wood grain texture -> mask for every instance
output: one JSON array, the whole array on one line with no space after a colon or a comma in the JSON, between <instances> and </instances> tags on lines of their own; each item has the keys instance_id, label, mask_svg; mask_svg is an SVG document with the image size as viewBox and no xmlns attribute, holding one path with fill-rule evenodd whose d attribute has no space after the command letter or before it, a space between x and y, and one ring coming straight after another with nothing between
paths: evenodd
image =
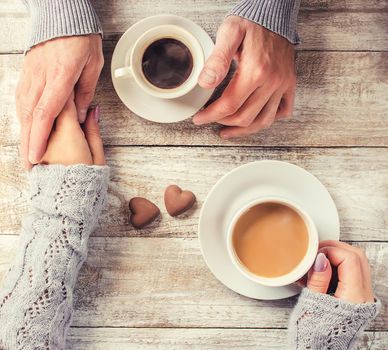
<instances>
[{"instance_id":1,"label":"wood grain texture","mask_svg":"<svg viewBox=\"0 0 388 350\"><path fill-rule=\"evenodd\" d=\"M107 207L101 218L102 227L97 230L95 236L196 237L198 218L201 206L212 186L227 172L240 165L253 161L264 159L274 159L286 161L296 164L310 171L320 179L332 195L338 208L341 222L341 238L348 240L387 240L388 230L386 215L388 208L388 150L384 148L360 149L273 149L251 148L160 147L108 147L106 151L108 164L112 167L112 174ZM2 165L0 176L0 232L4 234L18 234L21 216L27 211L25 190L26 184L24 173L17 161L18 154L17 147L0 147L0 158ZM147 197L162 209L162 219L142 230L134 230L129 223L128 200L135 196ZM197 194L198 204L180 218L172 219L166 213L163 202L164 188L174 183Z\"/></svg>"},{"instance_id":2,"label":"wood grain texture","mask_svg":"<svg viewBox=\"0 0 388 350\"><path fill-rule=\"evenodd\" d=\"M99 328L95 329L87 328L83 329L71 328L69 332L68 345L68 350L136 350L140 349L145 350L190 350L194 349L207 350L218 350L233 349L240 350L249 349L256 350L285 349L287 332L282 329L220 329L165 329L159 328L115 329ZM386 350L386 345L388 342L388 332L369 332L364 334L359 343L357 350Z\"/></svg>"},{"instance_id":3,"label":"wood grain texture","mask_svg":"<svg viewBox=\"0 0 388 350\"><path fill-rule=\"evenodd\" d=\"M82 269L77 283L75 295L75 312L72 325L76 327L197 327L236 328L285 328L292 308L296 300L295 297L277 301L259 301L240 296L225 287L215 279L206 266L201 255L197 238L162 238L92 237L89 242L89 255L86 263ZM375 330L386 330L388 326L388 271L385 266L388 256L388 243L367 243L356 244L365 250L371 264L375 283L375 293L382 300L383 309L369 329ZM0 236L0 267L3 272L14 255L17 243L17 236ZM10 243L14 247L9 251Z\"/></svg>"},{"instance_id":4,"label":"wood grain texture","mask_svg":"<svg viewBox=\"0 0 388 350\"><path fill-rule=\"evenodd\" d=\"M364 2L357 0L347 1L310 0L302 2L298 25L298 30L304 41L299 49L338 50L388 50L388 19L386 15L388 4L388 0ZM194 1L172 0L156 2L151 0L141 1L100 1L94 0L94 5L102 23L106 40L116 40L126 29L137 21L145 17L163 13L169 13L187 17L204 27L214 39L217 28L225 16L237 1L233 0L200 0ZM29 17L28 12L21 0L6 0L0 7L0 32L6 34L0 44L0 53L17 52L22 52L28 35Z\"/></svg>"},{"instance_id":5,"label":"wood grain texture","mask_svg":"<svg viewBox=\"0 0 388 350\"><path fill-rule=\"evenodd\" d=\"M95 100L101 104L103 116L101 121L102 133L106 144L111 145L213 145L234 146L238 145L257 146L388 146L388 53L299 52L297 59L298 86L294 118L279 122L269 129L255 136L231 141L221 140L217 133L218 127L214 125L207 127L197 127L189 120L176 124L167 125L148 122L136 116L123 105L114 91L110 76L110 59L113 48L106 43L106 62L97 91ZM2 99L0 110L0 145L17 144L19 136L19 128L15 118L14 92L22 62L22 55L0 55L0 92Z\"/></svg>"}]
</instances>

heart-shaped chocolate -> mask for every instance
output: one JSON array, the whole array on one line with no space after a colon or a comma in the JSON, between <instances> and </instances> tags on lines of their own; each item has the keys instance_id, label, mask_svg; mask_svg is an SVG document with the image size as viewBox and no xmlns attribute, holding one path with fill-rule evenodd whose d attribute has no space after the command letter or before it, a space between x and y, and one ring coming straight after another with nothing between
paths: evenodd
<instances>
[{"instance_id":1,"label":"heart-shaped chocolate","mask_svg":"<svg viewBox=\"0 0 388 350\"><path fill-rule=\"evenodd\" d=\"M188 210L195 204L196 198L194 194L190 191L184 191L176 185L171 185L166 188L164 196L164 200L167 212L172 216L177 216L183 213Z\"/></svg>"},{"instance_id":2,"label":"heart-shaped chocolate","mask_svg":"<svg viewBox=\"0 0 388 350\"><path fill-rule=\"evenodd\" d=\"M129 202L129 208L132 213L130 219L131 223L134 227L139 229L143 228L151 223L160 215L160 211L158 207L153 203L147 199L140 197L133 197Z\"/></svg>"}]
</instances>

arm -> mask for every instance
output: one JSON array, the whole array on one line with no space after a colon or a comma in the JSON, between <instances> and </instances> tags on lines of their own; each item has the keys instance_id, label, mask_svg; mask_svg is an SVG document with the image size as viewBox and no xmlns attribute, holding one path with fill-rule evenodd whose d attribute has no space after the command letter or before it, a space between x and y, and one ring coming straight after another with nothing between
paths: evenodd
<instances>
[{"instance_id":1,"label":"arm","mask_svg":"<svg viewBox=\"0 0 388 350\"><path fill-rule=\"evenodd\" d=\"M382 303L374 298L372 287L370 268L365 253L358 248L342 242L334 241L322 241L320 245L320 249L313 267L309 272L307 278L307 288L304 288L292 313L289 324L288 343L290 349L302 350L306 349L317 350L347 350L355 348L358 338L368 325L377 315ZM327 294L330 286L335 290L333 295ZM336 268L336 275L332 273L332 267Z\"/></svg>"},{"instance_id":2,"label":"arm","mask_svg":"<svg viewBox=\"0 0 388 350\"><path fill-rule=\"evenodd\" d=\"M254 22L275 33L279 34L293 44L299 43L299 38L296 30L298 11L299 13L300 0L243 0L231 10L230 15L236 15Z\"/></svg>"},{"instance_id":3,"label":"arm","mask_svg":"<svg viewBox=\"0 0 388 350\"><path fill-rule=\"evenodd\" d=\"M47 142L56 118L61 112L73 91L75 96L78 118L82 124L85 120L87 111L94 97L96 86L104 61L102 48L101 27L96 14L89 0L27 0L31 15L31 27L28 47L16 91L16 112L21 125L21 152L27 169L40 162L47 148Z\"/></svg>"},{"instance_id":4,"label":"arm","mask_svg":"<svg viewBox=\"0 0 388 350\"><path fill-rule=\"evenodd\" d=\"M342 350L353 349L359 336L376 316L381 306L380 302L357 304L350 303L326 294L318 293L305 288L302 292L290 318L289 333L289 348L300 350L304 349L319 350L329 349Z\"/></svg>"},{"instance_id":5,"label":"arm","mask_svg":"<svg viewBox=\"0 0 388 350\"><path fill-rule=\"evenodd\" d=\"M31 28L27 48L29 49L33 46L48 40L60 37L91 34L102 34L102 28L98 18L89 0L26 0L31 13Z\"/></svg>"},{"instance_id":6,"label":"arm","mask_svg":"<svg viewBox=\"0 0 388 350\"><path fill-rule=\"evenodd\" d=\"M88 239L96 224L104 203L108 183L109 169L104 163L101 140L99 140L97 123L88 116L84 134L76 118L75 105L71 110L73 121L69 122L69 109L65 108L63 116L58 117L56 128L51 137L44 161L47 165L36 165L29 174L30 198L32 212L23 220L19 251L11 268L2 282L0 292L0 349L64 349L66 333L70 325L73 309L73 292L79 271L86 258ZM63 164L57 164L58 159Z\"/></svg>"}]
</instances>

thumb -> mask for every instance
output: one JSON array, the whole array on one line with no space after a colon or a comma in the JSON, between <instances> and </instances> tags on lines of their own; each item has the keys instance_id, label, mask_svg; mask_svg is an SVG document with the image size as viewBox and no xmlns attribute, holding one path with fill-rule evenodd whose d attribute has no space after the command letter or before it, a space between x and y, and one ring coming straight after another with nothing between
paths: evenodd
<instances>
[{"instance_id":1,"label":"thumb","mask_svg":"<svg viewBox=\"0 0 388 350\"><path fill-rule=\"evenodd\" d=\"M212 53L205 63L205 65L200 74L198 80L198 84L203 88L209 89L214 88L219 85L221 81L225 78L229 70L231 62L239 47L244 37L244 31L238 20L227 18L220 28L217 34L216 44Z\"/></svg>"},{"instance_id":2,"label":"thumb","mask_svg":"<svg viewBox=\"0 0 388 350\"><path fill-rule=\"evenodd\" d=\"M312 269L308 272L307 288L315 292L320 293L326 294L327 293L332 274L331 266L327 258L324 253L319 253L316 258Z\"/></svg>"},{"instance_id":3,"label":"thumb","mask_svg":"<svg viewBox=\"0 0 388 350\"><path fill-rule=\"evenodd\" d=\"M92 156L94 165L106 165L102 141L101 137L98 123L100 115L100 108L101 107L97 106L89 111L86 120L83 126L83 130Z\"/></svg>"}]
</instances>

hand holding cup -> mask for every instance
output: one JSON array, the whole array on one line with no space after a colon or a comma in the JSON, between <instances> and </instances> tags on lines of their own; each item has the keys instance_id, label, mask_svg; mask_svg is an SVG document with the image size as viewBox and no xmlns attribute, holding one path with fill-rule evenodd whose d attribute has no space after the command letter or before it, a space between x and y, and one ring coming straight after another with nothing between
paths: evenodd
<instances>
[{"instance_id":1,"label":"hand holding cup","mask_svg":"<svg viewBox=\"0 0 388 350\"><path fill-rule=\"evenodd\" d=\"M307 281L307 287L312 290L319 293L327 293L332 275L332 266L337 269L338 277L338 281L334 296L345 301L358 304L370 302L374 302L374 297L372 288L371 273L369 264L366 255L361 249L342 242L334 241L321 241L319 251L313 268L309 271Z\"/></svg>"}]
</instances>

